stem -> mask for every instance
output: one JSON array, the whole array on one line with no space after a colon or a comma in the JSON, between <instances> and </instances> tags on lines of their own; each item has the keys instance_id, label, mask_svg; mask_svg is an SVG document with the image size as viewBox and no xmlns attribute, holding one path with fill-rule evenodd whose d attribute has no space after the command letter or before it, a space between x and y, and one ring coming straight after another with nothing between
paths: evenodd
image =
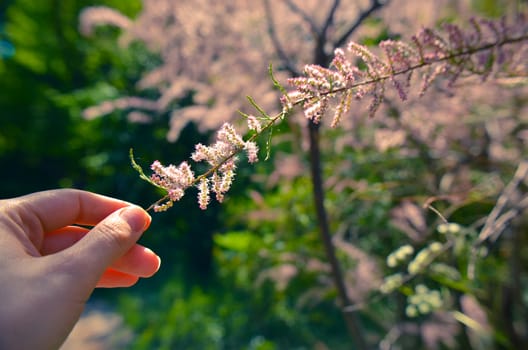
<instances>
[{"instance_id":1,"label":"stem","mask_svg":"<svg viewBox=\"0 0 528 350\"><path fill-rule=\"evenodd\" d=\"M326 256L331 267L332 275L335 286L337 290L339 300L341 307L345 307L350 304L350 299L348 295L340 265L336 255L335 247L332 241L327 214L324 204L324 191L322 177L320 148L319 137L319 124L315 124L312 120L308 124L309 132L310 154L310 168L313 190L313 198L321 236L324 246ZM368 349L366 341L362 333L359 321L354 314L342 310L346 325L350 333L356 344L358 349Z\"/></svg>"}]
</instances>

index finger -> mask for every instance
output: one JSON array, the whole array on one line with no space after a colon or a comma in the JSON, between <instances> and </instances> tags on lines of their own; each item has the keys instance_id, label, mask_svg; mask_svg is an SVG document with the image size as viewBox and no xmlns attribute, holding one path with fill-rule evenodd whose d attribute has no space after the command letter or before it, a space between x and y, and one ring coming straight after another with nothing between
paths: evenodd
<instances>
[{"instance_id":1,"label":"index finger","mask_svg":"<svg viewBox=\"0 0 528 350\"><path fill-rule=\"evenodd\" d=\"M13 203L10 207L14 207L18 209L18 214L22 220L23 225L32 225L39 224L44 232L50 232L69 225L76 224L93 226L118 209L131 205L131 203L105 196L85 191L73 189L59 189L40 192L12 199Z\"/></svg>"}]
</instances>

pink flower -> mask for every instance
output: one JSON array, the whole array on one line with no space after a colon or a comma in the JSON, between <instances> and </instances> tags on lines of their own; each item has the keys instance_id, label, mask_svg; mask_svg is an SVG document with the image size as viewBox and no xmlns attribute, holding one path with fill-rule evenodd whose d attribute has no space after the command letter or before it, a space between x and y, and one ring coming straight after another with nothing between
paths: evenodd
<instances>
[{"instance_id":1,"label":"pink flower","mask_svg":"<svg viewBox=\"0 0 528 350\"><path fill-rule=\"evenodd\" d=\"M202 178L199 183L198 187L199 191L198 196L198 202L201 209L204 210L206 209L208 205L210 200L209 193L208 179L206 178Z\"/></svg>"},{"instance_id":2,"label":"pink flower","mask_svg":"<svg viewBox=\"0 0 528 350\"><path fill-rule=\"evenodd\" d=\"M251 141L247 141L249 142L246 142L244 148L246 151L248 158L248 162L250 163L254 163L258 161L258 147L256 143Z\"/></svg>"},{"instance_id":3,"label":"pink flower","mask_svg":"<svg viewBox=\"0 0 528 350\"><path fill-rule=\"evenodd\" d=\"M249 130L253 130L260 134L262 127L263 126L259 123L261 122L253 115L249 115L247 118L247 122Z\"/></svg>"}]
</instances>

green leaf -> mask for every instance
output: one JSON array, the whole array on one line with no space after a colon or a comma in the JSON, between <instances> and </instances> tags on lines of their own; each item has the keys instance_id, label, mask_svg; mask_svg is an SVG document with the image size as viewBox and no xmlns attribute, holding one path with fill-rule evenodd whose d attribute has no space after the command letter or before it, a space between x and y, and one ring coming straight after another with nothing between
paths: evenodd
<instances>
[{"instance_id":1,"label":"green leaf","mask_svg":"<svg viewBox=\"0 0 528 350\"><path fill-rule=\"evenodd\" d=\"M274 76L273 71L273 67L271 63L270 62L269 69L269 74L274 86L284 95L287 96L288 94L286 90L283 85L278 82Z\"/></svg>"},{"instance_id":2,"label":"green leaf","mask_svg":"<svg viewBox=\"0 0 528 350\"><path fill-rule=\"evenodd\" d=\"M246 96L246 97L250 103L264 118L269 120L271 118L256 102L251 96Z\"/></svg>"},{"instance_id":3,"label":"green leaf","mask_svg":"<svg viewBox=\"0 0 528 350\"><path fill-rule=\"evenodd\" d=\"M270 158L271 150L271 146L272 134L273 128L270 128L268 132L268 137L266 143L266 154L265 161L266 161Z\"/></svg>"},{"instance_id":4,"label":"green leaf","mask_svg":"<svg viewBox=\"0 0 528 350\"><path fill-rule=\"evenodd\" d=\"M140 177L140 178L153 185L161 189L165 190L164 188L155 183L146 175L141 167L135 160L132 147L131 149L130 147L129 154L129 155L132 167L139 173Z\"/></svg>"},{"instance_id":5,"label":"green leaf","mask_svg":"<svg viewBox=\"0 0 528 350\"><path fill-rule=\"evenodd\" d=\"M213 239L216 244L221 247L230 250L243 252L248 250L252 242L253 238L249 232L230 232L230 233L215 235Z\"/></svg>"}]
</instances>

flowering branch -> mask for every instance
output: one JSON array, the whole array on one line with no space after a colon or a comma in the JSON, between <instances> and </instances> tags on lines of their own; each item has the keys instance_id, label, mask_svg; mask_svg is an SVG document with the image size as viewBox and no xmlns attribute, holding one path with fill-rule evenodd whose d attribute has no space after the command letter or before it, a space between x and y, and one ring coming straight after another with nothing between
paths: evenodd
<instances>
[{"instance_id":1,"label":"flowering branch","mask_svg":"<svg viewBox=\"0 0 528 350\"><path fill-rule=\"evenodd\" d=\"M278 120L284 118L286 112L282 112L273 117L268 116L263 110L259 108L252 98L248 97L249 101L259 110L262 115L261 119L267 120L266 124L262 125L259 119L252 115L244 115L247 119L248 128L256 132L245 142L232 126L226 122L218 132L216 143L211 146L205 146L201 144L197 144L191 157L195 162L206 161L212 166L204 173L196 177L187 162L183 162L177 167L172 164L166 167L156 160L151 164L152 176L147 176L135 160L132 149L130 149L130 157L133 168L140 173L140 178L161 189L165 190L167 194L149 206L146 211L152 210L156 212L165 211L172 207L174 202L182 198L186 189L193 186L197 186L199 190L198 201L201 209L206 209L210 201L209 191L215 192L217 201L222 202L225 194L231 187L236 167L237 155L245 150L250 164L258 161L258 147L255 141L261 134L271 129Z\"/></svg>"},{"instance_id":2,"label":"flowering branch","mask_svg":"<svg viewBox=\"0 0 528 350\"><path fill-rule=\"evenodd\" d=\"M290 94L290 98L302 104L306 118L318 123L329 107L331 100L338 99L331 127L337 126L343 114L348 112L353 98L359 100L368 95L373 96L369 108L369 116L374 116L383 100L386 88L385 81L390 81L403 101L407 100L413 72L423 68L429 68L423 76L420 95L424 94L434 81L441 77L447 78L449 88L464 74L480 76L484 81L495 70L505 70L515 75L526 75L527 71L525 55L528 49L524 43L528 38L528 23L524 16L520 16L514 24L508 26L504 19L499 22L470 20L473 30L465 33L459 26L448 24L444 26L445 35L436 30L425 28L412 38L412 43L408 44L400 41L387 40L380 43L379 47L384 51L385 57L378 57L366 47L353 42L349 43L347 47L348 53L361 60L366 69L361 69L350 60L343 49L337 49L329 69L314 65L307 65L304 70L305 76L290 79L290 83L297 89ZM506 45L521 44L513 50L506 50ZM406 76L404 81L399 80L399 76ZM494 40L489 40L490 35Z\"/></svg>"},{"instance_id":3,"label":"flowering branch","mask_svg":"<svg viewBox=\"0 0 528 350\"><path fill-rule=\"evenodd\" d=\"M528 23L525 16L521 15L510 25L503 19L499 21L470 20L472 29L466 32L456 25L445 24L442 31L425 28L412 38L411 43L389 40L381 42L379 46L384 53L383 57L375 55L365 46L351 42L345 50L337 48L329 69L314 65L305 65L304 76L292 78L287 81L296 89L288 93L274 77L270 65L270 75L274 84L281 92L282 111L272 118L249 97L249 101L259 113L259 117L240 113L247 119L248 129L255 133L245 141L231 124L225 123L218 132L216 142L209 147L198 143L191 157L194 162L206 161L211 169L196 177L187 162L183 162L177 167L173 165L163 166L158 160L151 164L152 176L147 176L135 161L131 152L132 165L140 173L140 177L155 186L164 190L168 193L150 206L148 210L165 211L183 196L186 189L195 185L199 189L198 198L200 208L206 209L210 201L210 193L214 193L217 200L222 202L233 181L238 153L245 152L250 163L258 161L256 139L265 132L271 133L274 124L285 118L295 106L302 106L305 116L315 124L319 123L330 107L334 105L334 115L330 126L335 127L349 110L353 99L360 100L370 95L369 116L374 116L384 99L387 81L391 82L402 101L407 100L413 73L422 69L426 70L422 77L421 96L440 77L447 79L449 88L464 75L478 76L485 80L493 73L504 72L518 76L526 76L528 70L526 61L528 33ZM354 62L361 59L363 70Z\"/></svg>"}]
</instances>

